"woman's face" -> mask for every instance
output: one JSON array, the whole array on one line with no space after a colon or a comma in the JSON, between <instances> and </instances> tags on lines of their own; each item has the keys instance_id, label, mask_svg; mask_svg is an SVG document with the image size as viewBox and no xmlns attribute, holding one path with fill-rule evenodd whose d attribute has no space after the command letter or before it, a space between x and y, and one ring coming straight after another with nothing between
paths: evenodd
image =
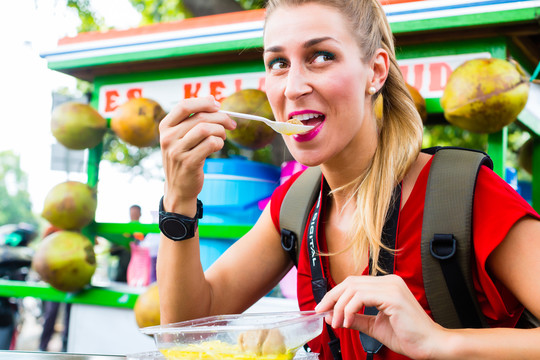
<instances>
[{"instance_id":1,"label":"woman's face","mask_svg":"<svg viewBox=\"0 0 540 360\"><path fill-rule=\"evenodd\" d=\"M266 92L277 121L287 121L294 117L316 127L305 135L283 136L292 155L300 162L310 166L320 164L344 153L344 149L353 146L356 151L363 151L358 146L372 146L376 132L367 90L373 77L373 70L361 60L363 56L352 33L347 19L337 9L314 3L310 3L299 6L283 6L275 10L267 20L264 38L264 60L266 68Z\"/></svg>"}]
</instances>

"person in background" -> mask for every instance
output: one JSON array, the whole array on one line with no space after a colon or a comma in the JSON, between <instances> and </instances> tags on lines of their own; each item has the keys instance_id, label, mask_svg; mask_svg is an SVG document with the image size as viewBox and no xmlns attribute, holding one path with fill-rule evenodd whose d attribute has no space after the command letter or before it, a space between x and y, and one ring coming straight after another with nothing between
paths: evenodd
<instances>
[{"instance_id":1,"label":"person in background","mask_svg":"<svg viewBox=\"0 0 540 360\"><path fill-rule=\"evenodd\" d=\"M133 222L139 222L141 217L141 208L139 205L135 204L133 205L131 205L129 209L130 215L130 221Z\"/></svg>"},{"instance_id":2,"label":"person in background","mask_svg":"<svg viewBox=\"0 0 540 360\"><path fill-rule=\"evenodd\" d=\"M540 260L540 215L501 178L487 167L480 168L474 194L472 268L477 299L491 327L478 329L450 329L442 327L431 318L424 287L420 253L422 221L427 182L432 156L421 151L423 129L421 120L397 63L391 29L379 0L270 0L267 5L263 39L263 59L266 71L265 87L276 121L298 120L315 127L306 134L282 136L294 159L307 166L320 166L322 185L309 223L311 249L315 249L315 236L320 250L308 251L306 230L300 249L298 268L298 302L301 310L331 311L324 318L330 326L308 344L324 360L334 359L329 344L331 333L339 338L342 359L540 359L540 329L514 329L525 308L538 318L540 314ZM199 258L199 234L194 224L201 209L197 199L204 182L203 166L206 158L223 147L227 129L234 131L236 123L220 111L220 104L211 96L180 100L160 123L160 140L165 178L164 195L159 206L179 223L178 228L163 224L157 267L162 324L219 314L242 313L272 289L294 264L281 245L279 215L282 201L290 186L299 176L293 176L277 189L256 224L204 272ZM397 205L398 216L393 274L382 271L379 255L385 250L380 241L390 205ZM312 287L311 263L319 258L327 286ZM360 331L385 345L374 355L364 350ZM380 95L383 101L383 116L379 120L374 113L374 102ZM377 315L363 314L364 307L376 308ZM400 201L392 201L395 189L401 189Z\"/></svg>"},{"instance_id":3,"label":"person in background","mask_svg":"<svg viewBox=\"0 0 540 360\"><path fill-rule=\"evenodd\" d=\"M114 244L111 248L110 254L118 258L118 264L117 268L116 277L112 280L119 282L127 283L127 271L131 258L131 251L129 245L128 247L118 244ZM132 204L129 209L130 223L138 223L140 220L142 211L140 206L136 204ZM142 234L136 233L128 233L123 235L133 241L139 241L143 239Z\"/></svg>"},{"instance_id":4,"label":"person in background","mask_svg":"<svg viewBox=\"0 0 540 360\"><path fill-rule=\"evenodd\" d=\"M148 253L150 257L151 261L150 283L157 281L156 274L156 267L160 238L160 233L148 233L144 238L140 245L140 246L148 248ZM159 218L157 211L152 211L153 223L157 223Z\"/></svg>"}]
</instances>

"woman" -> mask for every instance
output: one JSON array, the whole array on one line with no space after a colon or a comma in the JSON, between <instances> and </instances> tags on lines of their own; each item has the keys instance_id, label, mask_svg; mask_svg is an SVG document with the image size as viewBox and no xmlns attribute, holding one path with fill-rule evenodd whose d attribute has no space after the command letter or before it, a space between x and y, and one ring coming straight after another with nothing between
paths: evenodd
<instances>
[{"instance_id":1,"label":"woman","mask_svg":"<svg viewBox=\"0 0 540 360\"><path fill-rule=\"evenodd\" d=\"M278 122L296 118L315 127L305 135L283 136L288 148L297 161L309 166L320 165L328 191L321 192L319 231L325 253L322 262L329 279L329 290L317 306L312 293L307 251L302 247L298 270L298 294L301 309L334 310L327 320L340 340L343 359L365 358L358 334L360 330L386 345L375 357L387 359L540 358L540 330L512 329L524 306L536 316L540 317L540 289L534 276L540 271L540 222L536 213L499 178L486 168L480 171L475 200L475 283L482 310L494 328L449 330L438 325L429 317L418 256L425 184L431 157L420 152L422 125L397 66L390 29L378 0L306 1L269 0L264 38L264 60L266 67L266 92ZM276 191L257 223L204 273L199 258L198 235L182 241L174 241L162 235L158 259L158 274L162 322L167 323L217 314L242 312L272 289L292 266L289 256L281 249L278 213L284 195L295 177ZM194 217L197 211L197 197L203 186L203 166L205 158L222 147L226 129L234 131L235 121L218 112L219 103L209 97L182 100L160 124L161 142L166 179L163 206L165 211ZM394 274L383 276L367 276L370 254L373 274L381 272L377 261L381 247L380 237L395 185L400 183L402 188ZM324 359L333 359L327 344L329 335L326 331L308 345ZM384 96L384 121L376 121L372 103L380 93ZM374 306L380 311L376 317L360 315L364 307Z\"/></svg>"}]
</instances>

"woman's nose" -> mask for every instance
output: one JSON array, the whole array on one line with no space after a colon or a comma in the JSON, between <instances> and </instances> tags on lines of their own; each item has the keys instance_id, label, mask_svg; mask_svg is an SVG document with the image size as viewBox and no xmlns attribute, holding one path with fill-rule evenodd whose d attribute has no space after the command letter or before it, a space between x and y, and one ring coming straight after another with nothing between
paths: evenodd
<instances>
[{"instance_id":1,"label":"woman's nose","mask_svg":"<svg viewBox=\"0 0 540 360\"><path fill-rule=\"evenodd\" d=\"M286 97L291 100L295 100L306 94L310 93L313 90L304 71L301 67L291 67L288 72L285 93Z\"/></svg>"}]
</instances>

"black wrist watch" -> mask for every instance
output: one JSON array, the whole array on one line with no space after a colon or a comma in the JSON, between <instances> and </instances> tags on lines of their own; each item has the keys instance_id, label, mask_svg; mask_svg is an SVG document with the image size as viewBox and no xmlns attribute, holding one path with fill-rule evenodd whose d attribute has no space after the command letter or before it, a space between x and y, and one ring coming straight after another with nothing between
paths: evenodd
<instances>
[{"instance_id":1,"label":"black wrist watch","mask_svg":"<svg viewBox=\"0 0 540 360\"><path fill-rule=\"evenodd\" d=\"M202 218L203 214L203 203L197 198L197 211L195 217L193 218L179 214L164 211L163 206L163 198L162 196L159 206L159 227L162 233L168 238L174 241L179 241L192 238L193 237L198 226L198 219Z\"/></svg>"}]
</instances>

